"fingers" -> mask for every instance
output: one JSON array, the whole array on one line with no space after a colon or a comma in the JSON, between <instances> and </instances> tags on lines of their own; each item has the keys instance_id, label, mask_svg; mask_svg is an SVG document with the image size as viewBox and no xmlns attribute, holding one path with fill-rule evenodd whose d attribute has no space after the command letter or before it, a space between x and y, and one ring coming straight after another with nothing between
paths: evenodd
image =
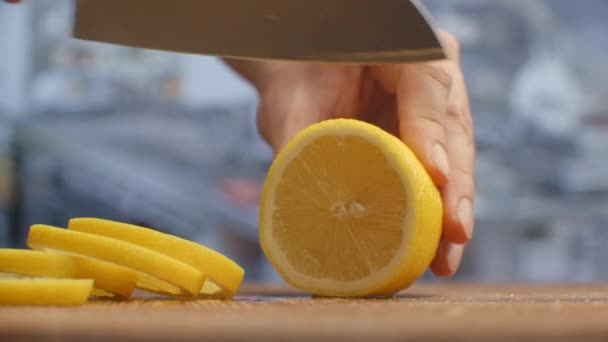
<instances>
[{"instance_id":1,"label":"fingers","mask_svg":"<svg viewBox=\"0 0 608 342\"><path fill-rule=\"evenodd\" d=\"M458 69L453 75L453 88L451 92L447 113L444 122L448 143L447 149L451 167L449 181L442 190L442 195L446 212L444 216L444 239L456 243L464 243L472 238L474 226L473 210L475 187L474 181L475 151L473 125L465 82L462 72Z\"/></svg>"},{"instance_id":2,"label":"fingers","mask_svg":"<svg viewBox=\"0 0 608 342\"><path fill-rule=\"evenodd\" d=\"M452 60L436 62L408 64L396 66L380 66L373 69L377 78L387 91L395 93L397 100L397 110L399 121L399 131L401 139L409 146L426 168L436 185L442 186L447 183L450 172L450 167L447 148L447 140L444 121L446 117L452 86L452 74L457 70Z\"/></svg>"},{"instance_id":3,"label":"fingers","mask_svg":"<svg viewBox=\"0 0 608 342\"><path fill-rule=\"evenodd\" d=\"M446 145L447 145L444 123L445 114L447 110L449 93L451 86L451 77L445 62L425 65L407 65L402 69L401 78L397 92L398 102L399 131L403 141L413 150L426 167L437 185L442 186L447 182L450 168Z\"/></svg>"},{"instance_id":4,"label":"fingers","mask_svg":"<svg viewBox=\"0 0 608 342\"><path fill-rule=\"evenodd\" d=\"M441 190L444 206L443 239L435 260L431 266L434 273L439 276L451 276L457 271L461 260L465 244L472 238L474 227L474 216L473 212L475 187L474 180L475 149L473 127L468 97L464 78L461 70L457 68L452 74L452 87L448 103L448 107L444 121L444 127L447 139L447 152L449 157L450 167L449 180Z\"/></svg>"},{"instance_id":5,"label":"fingers","mask_svg":"<svg viewBox=\"0 0 608 342\"><path fill-rule=\"evenodd\" d=\"M444 208L442 241L432 268L436 275L451 276L457 271L466 242L472 237L473 229L474 167L475 151L473 136L473 127L465 82L460 67L458 43L454 37L445 32L439 32L449 59L444 61L390 66L379 66L372 69L383 88L397 96L400 134L402 139L414 152L423 164L441 191Z\"/></svg>"},{"instance_id":6,"label":"fingers","mask_svg":"<svg viewBox=\"0 0 608 342\"><path fill-rule=\"evenodd\" d=\"M464 108L449 114L445 123L445 127L448 138L448 152L451 168L449 181L442 190L442 195L445 209L443 238L455 243L465 243L472 237L474 226L473 211L475 186L474 181L474 170L475 150L469 110Z\"/></svg>"},{"instance_id":7,"label":"fingers","mask_svg":"<svg viewBox=\"0 0 608 342\"><path fill-rule=\"evenodd\" d=\"M465 246L462 244L457 244L444 240L440 244L437 254L431 265L431 269L435 275L445 277L452 276L458 269L462 258Z\"/></svg>"}]
</instances>

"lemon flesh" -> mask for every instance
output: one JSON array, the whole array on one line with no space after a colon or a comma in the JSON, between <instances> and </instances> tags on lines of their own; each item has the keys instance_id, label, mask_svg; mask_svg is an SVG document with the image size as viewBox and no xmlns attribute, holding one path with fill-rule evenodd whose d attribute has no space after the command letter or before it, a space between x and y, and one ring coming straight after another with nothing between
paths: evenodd
<instances>
[{"instance_id":1,"label":"lemon flesh","mask_svg":"<svg viewBox=\"0 0 608 342\"><path fill-rule=\"evenodd\" d=\"M273 266L288 283L303 290L322 296L355 296L390 295L407 287L424 273L435 255L440 238L443 211L439 192L426 171L409 148L394 136L373 125L350 119L334 119L313 125L300 132L276 157L269 171L264 187L260 211L260 241L264 252Z\"/></svg>"}]
</instances>

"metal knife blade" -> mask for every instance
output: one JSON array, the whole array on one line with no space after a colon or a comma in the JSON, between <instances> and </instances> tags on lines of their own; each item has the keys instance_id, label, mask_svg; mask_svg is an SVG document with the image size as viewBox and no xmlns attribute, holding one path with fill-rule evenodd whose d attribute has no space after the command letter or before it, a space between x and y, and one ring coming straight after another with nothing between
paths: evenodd
<instances>
[{"instance_id":1,"label":"metal knife blade","mask_svg":"<svg viewBox=\"0 0 608 342\"><path fill-rule=\"evenodd\" d=\"M144 48L236 58L290 60L300 61L373 64L382 63L394 63L443 59L445 55L440 41L434 32L430 17L423 6L416 0L182 0L175 1L161 0L77 0L73 35L77 38Z\"/></svg>"}]
</instances>

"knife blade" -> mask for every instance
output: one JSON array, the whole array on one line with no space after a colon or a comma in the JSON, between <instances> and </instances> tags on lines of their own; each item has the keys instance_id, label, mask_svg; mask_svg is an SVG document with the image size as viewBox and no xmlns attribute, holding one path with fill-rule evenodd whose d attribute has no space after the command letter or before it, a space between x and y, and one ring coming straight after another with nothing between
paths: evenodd
<instances>
[{"instance_id":1,"label":"knife blade","mask_svg":"<svg viewBox=\"0 0 608 342\"><path fill-rule=\"evenodd\" d=\"M152 49L235 58L369 64L410 62L443 59L445 55L440 40L434 31L431 17L421 3L415 0L182 0L175 1L160 0L77 0L73 33L74 38Z\"/></svg>"}]
</instances>

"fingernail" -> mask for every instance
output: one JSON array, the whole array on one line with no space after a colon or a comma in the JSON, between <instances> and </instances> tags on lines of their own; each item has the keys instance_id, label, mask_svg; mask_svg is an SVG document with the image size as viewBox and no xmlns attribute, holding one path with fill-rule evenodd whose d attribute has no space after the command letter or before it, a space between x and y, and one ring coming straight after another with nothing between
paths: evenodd
<instances>
[{"instance_id":1,"label":"fingernail","mask_svg":"<svg viewBox=\"0 0 608 342\"><path fill-rule=\"evenodd\" d=\"M464 232L468 239L471 239L473 232L473 210L471 201L467 198L462 198L459 203L457 210L457 214L459 222L464 231Z\"/></svg>"},{"instance_id":2,"label":"fingernail","mask_svg":"<svg viewBox=\"0 0 608 342\"><path fill-rule=\"evenodd\" d=\"M447 264L452 276L457 271L460 265L463 253L464 247L465 246L461 244L447 243L445 247L446 251Z\"/></svg>"},{"instance_id":3,"label":"fingernail","mask_svg":"<svg viewBox=\"0 0 608 342\"><path fill-rule=\"evenodd\" d=\"M446 151L442 145L437 142L433 147L431 156L435 166L443 175L447 179L449 171L449 166L448 157Z\"/></svg>"}]
</instances>

